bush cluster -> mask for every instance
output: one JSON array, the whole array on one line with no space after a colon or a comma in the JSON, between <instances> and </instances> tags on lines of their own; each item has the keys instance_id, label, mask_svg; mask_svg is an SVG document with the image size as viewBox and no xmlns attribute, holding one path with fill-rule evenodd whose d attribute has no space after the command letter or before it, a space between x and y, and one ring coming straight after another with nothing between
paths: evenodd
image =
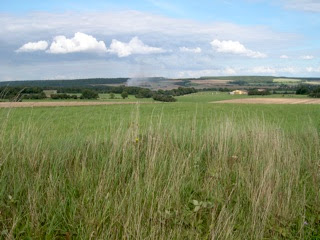
<instances>
[{"instance_id":1,"label":"bush cluster","mask_svg":"<svg viewBox=\"0 0 320 240\"><path fill-rule=\"evenodd\" d=\"M169 95L158 94L154 94L152 98L157 101L168 102L175 102L176 100L173 96Z\"/></svg>"},{"instance_id":2,"label":"bush cluster","mask_svg":"<svg viewBox=\"0 0 320 240\"><path fill-rule=\"evenodd\" d=\"M69 95L64 93L62 94L51 94L51 98L54 99L76 99L78 98L77 95Z\"/></svg>"}]
</instances>

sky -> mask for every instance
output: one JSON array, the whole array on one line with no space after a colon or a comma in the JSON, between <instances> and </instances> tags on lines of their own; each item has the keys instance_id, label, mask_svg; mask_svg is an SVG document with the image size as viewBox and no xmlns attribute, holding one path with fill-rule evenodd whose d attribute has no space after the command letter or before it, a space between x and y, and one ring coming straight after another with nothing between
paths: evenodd
<instances>
[{"instance_id":1,"label":"sky","mask_svg":"<svg viewBox=\"0 0 320 240\"><path fill-rule=\"evenodd\" d=\"M143 0L139 1L131 0L89 0L58 0L52 1L26 0L1 0L0 11L0 81L90 78L99 77L163 77L182 78L208 76L261 75L296 77L320 77L320 0L200 0L196 1L186 0Z\"/></svg>"}]
</instances>

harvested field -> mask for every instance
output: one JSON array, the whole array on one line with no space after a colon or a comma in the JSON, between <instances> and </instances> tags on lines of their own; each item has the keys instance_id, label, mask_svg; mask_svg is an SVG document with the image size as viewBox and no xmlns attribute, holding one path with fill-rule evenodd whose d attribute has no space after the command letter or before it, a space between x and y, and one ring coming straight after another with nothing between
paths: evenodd
<instances>
[{"instance_id":1,"label":"harvested field","mask_svg":"<svg viewBox=\"0 0 320 240\"><path fill-rule=\"evenodd\" d=\"M48 107L67 106L82 106L101 105L105 105L124 104L135 104L139 102L0 102L0 108L10 108L29 107Z\"/></svg>"},{"instance_id":2,"label":"harvested field","mask_svg":"<svg viewBox=\"0 0 320 240\"><path fill-rule=\"evenodd\" d=\"M227 84L233 81L234 80L228 80L212 79L207 79L205 80L191 80L192 83L201 84L219 85L223 84Z\"/></svg>"},{"instance_id":3,"label":"harvested field","mask_svg":"<svg viewBox=\"0 0 320 240\"><path fill-rule=\"evenodd\" d=\"M246 104L320 104L320 99L316 99L306 98L308 99L298 98L245 98L243 99L238 99L226 100L214 102L212 103L227 103Z\"/></svg>"}]
</instances>

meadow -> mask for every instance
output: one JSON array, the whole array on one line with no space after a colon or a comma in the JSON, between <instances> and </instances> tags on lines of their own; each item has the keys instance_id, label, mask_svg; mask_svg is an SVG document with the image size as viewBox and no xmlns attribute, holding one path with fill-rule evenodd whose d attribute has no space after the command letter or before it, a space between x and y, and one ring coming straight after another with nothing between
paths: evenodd
<instances>
[{"instance_id":1,"label":"meadow","mask_svg":"<svg viewBox=\"0 0 320 240\"><path fill-rule=\"evenodd\" d=\"M0 238L9 239L320 239L320 105L263 105L211 104L212 101L244 97L207 92L178 97L175 103L140 104L130 105L0 109Z\"/></svg>"}]
</instances>

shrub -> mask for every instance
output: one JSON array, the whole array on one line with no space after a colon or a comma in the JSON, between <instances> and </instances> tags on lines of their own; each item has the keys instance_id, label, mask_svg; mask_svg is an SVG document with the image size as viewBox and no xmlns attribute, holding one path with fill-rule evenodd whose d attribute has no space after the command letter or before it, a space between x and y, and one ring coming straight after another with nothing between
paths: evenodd
<instances>
[{"instance_id":1,"label":"shrub","mask_svg":"<svg viewBox=\"0 0 320 240\"><path fill-rule=\"evenodd\" d=\"M166 95L154 94L152 98L157 101L168 102L175 102L176 100L173 96L169 95Z\"/></svg>"},{"instance_id":2,"label":"shrub","mask_svg":"<svg viewBox=\"0 0 320 240\"><path fill-rule=\"evenodd\" d=\"M115 99L115 94L114 93L110 93L110 97L108 98L112 99Z\"/></svg>"}]
</instances>

